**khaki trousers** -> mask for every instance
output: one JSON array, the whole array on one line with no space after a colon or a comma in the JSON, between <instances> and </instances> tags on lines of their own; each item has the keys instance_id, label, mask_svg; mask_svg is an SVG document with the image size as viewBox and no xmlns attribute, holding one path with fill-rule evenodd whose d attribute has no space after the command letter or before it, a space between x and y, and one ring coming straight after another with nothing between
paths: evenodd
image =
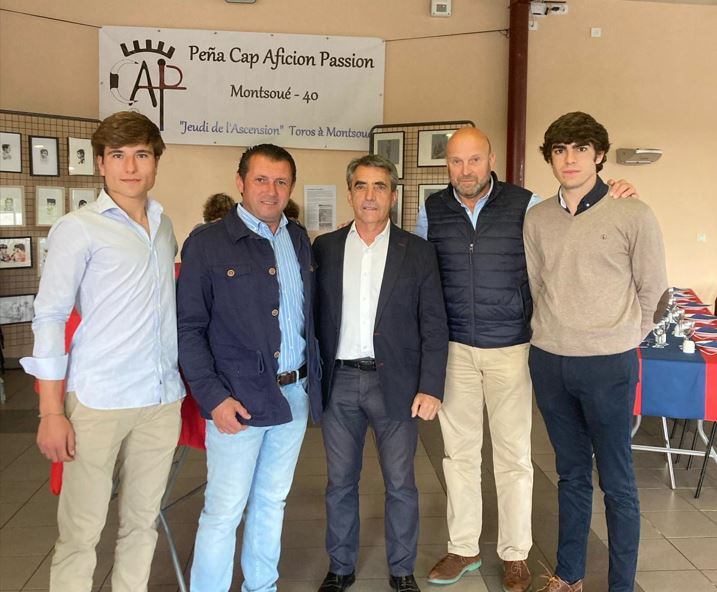
<instances>
[{"instance_id":1,"label":"khaki trousers","mask_svg":"<svg viewBox=\"0 0 717 592\"><path fill-rule=\"evenodd\" d=\"M483 408L486 407L491 437L498 510L498 530L497 553L502 560L513 561L526 559L532 544L531 520L533 471L531 460L531 411L532 392L528 366L528 343L504 348L483 349L450 342L445 393L439 416L445 450L443 464L448 496L447 518L449 534L448 552L464 556L478 555L482 523L481 469L483 434Z\"/></svg>"},{"instance_id":2,"label":"khaki trousers","mask_svg":"<svg viewBox=\"0 0 717 592\"><path fill-rule=\"evenodd\" d=\"M65 411L76 433L76 453L74 461L65 463L58 512L59 535L51 565L50 592L90 592L96 561L95 549L105 523L112 490L115 462L119 458L119 524L112 577L112 592L141 592L146 590L157 537L156 522L179 434L181 402L133 409L99 410L89 408L81 404L74 393L66 393Z\"/></svg>"}]
</instances>

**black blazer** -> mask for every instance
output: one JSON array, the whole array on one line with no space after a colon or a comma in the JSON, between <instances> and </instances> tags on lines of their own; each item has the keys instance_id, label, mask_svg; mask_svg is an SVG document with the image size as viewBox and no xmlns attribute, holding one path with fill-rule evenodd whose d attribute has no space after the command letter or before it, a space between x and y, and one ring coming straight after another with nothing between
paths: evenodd
<instances>
[{"instance_id":1,"label":"black blazer","mask_svg":"<svg viewBox=\"0 0 717 592\"><path fill-rule=\"evenodd\" d=\"M381 389L383 393L388 414L393 419L410 419L412 401L418 391L443 399L448 347L448 329L436 254L432 244L392 224L384 273L379 296L374 333L374 350ZM315 303L316 332L319 342L323 366L322 383L324 406L330 396L341 322L343 295L343 270L345 243L351 224L338 230L318 237L312 245L317 265L316 275L317 283Z\"/></svg>"}]
</instances>

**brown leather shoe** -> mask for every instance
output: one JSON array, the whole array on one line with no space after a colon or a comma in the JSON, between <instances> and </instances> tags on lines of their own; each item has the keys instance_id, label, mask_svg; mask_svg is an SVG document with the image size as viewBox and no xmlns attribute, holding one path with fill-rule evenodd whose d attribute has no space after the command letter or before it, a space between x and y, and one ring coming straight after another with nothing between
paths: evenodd
<instances>
[{"instance_id":1,"label":"brown leather shoe","mask_svg":"<svg viewBox=\"0 0 717 592\"><path fill-rule=\"evenodd\" d=\"M549 578L545 586L537 592L583 592L583 581L582 579L572 584L570 584L555 575L543 576Z\"/></svg>"},{"instance_id":2,"label":"brown leather shoe","mask_svg":"<svg viewBox=\"0 0 717 592\"><path fill-rule=\"evenodd\" d=\"M502 583L504 592L527 592L531 590L532 586L532 576L526 562L523 560L516 561L503 561L504 573Z\"/></svg>"},{"instance_id":3,"label":"brown leather shoe","mask_svg":"<svg viewBox=\"0 0 717 592\"><path fill-rule=\"evenodd\" d=\"M446 585L455 583L466 573L480 568L482 561L479 555L466 557L451 553L449 553L437 562L428 575L427 581L432 584Z\"/></svg>"}]
</instances>

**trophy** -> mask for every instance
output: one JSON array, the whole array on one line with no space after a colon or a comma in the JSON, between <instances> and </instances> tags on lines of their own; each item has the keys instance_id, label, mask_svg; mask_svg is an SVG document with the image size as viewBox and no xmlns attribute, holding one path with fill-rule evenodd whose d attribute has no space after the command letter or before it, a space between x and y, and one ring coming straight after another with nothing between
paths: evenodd
<instances>
[{"instance_id":1,"label":"trophy","mask_svg":"<svg viewBox=\"0 0 717 592\"><path fill-rule=\"evenodd\" d=\"M653 329L653 334L655 338L655 344L651 347L658 348L664 348L667 344L667 331L666 326L663 322L659 322Z\"/></svg>"}]
</instances>

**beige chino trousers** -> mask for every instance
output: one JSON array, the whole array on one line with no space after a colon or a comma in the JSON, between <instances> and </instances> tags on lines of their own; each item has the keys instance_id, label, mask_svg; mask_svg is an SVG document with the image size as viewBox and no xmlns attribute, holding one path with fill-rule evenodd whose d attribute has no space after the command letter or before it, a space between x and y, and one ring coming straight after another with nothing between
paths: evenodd
<instances>
[{"instance_id":1,"label":"beige chino trousers","mask_svg":"<svg viewBox=\"0 0 717 592\"><path fill-rule=\"evenodd\" d=\"M115 462L119 459L119 525L112 577L112 592L141 592L146 590L157 537L156 522L178 438L181 423L180 412L181 401L141 408L113 410L95 410L81 404L74 393L66 393L65 409L76 433L76 460L64 464L63 484L58 507L58 521L59 535L51 565L50 592L90 592L96 561L95 549L105 523L112 490Z\"/></svg>"},{"instance_id":2,"label":"beige chino trousers","mask_svg":"<svg viewBox=\"0 0 717 592\"><path fill-rule=\"evenodd\" d=\"M531 522L533 471L531 460L531 420L532 390L528 367L529 343L503 348L483 349L450 342L444 400L439 415L445 450L443 465L448 497L447 516L449 534L448 551L465 557L479 554L479 540L482 529L482 505L481 476L484 406L487 411L491 437L498 510L498 530L497 553L502 560L513 561L526 559L532 544Z\"/></svg>"}]
</instances>

